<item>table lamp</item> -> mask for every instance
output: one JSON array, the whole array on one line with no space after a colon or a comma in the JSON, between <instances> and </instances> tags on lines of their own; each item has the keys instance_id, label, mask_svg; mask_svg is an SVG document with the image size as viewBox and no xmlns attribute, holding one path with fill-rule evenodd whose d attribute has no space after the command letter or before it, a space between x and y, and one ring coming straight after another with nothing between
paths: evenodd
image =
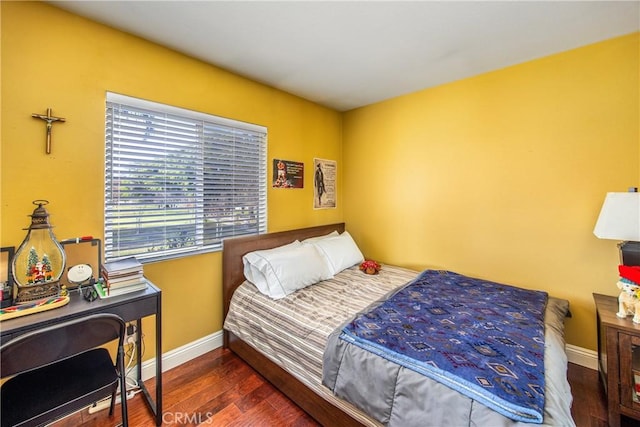
<instances>
[{"instance_id":1,"label":"table lamp","mask_svg":"<svg viewBox=\"0 0 640 427\"><path fill-rule=\"evenodd\" d=\"M608 192L593 232L598 238L618 240L623 241L618 244L620 252L620 258L621 264L629 266L636 266L640 265L640 193L637 192L637 188L633 188L628 192Z\"/></svg>"}]
</instances>

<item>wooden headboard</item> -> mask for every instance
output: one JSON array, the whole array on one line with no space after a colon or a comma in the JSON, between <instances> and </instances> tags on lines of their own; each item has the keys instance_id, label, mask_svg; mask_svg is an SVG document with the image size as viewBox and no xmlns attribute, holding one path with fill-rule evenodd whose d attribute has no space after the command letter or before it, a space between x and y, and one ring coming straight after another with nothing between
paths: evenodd
<instances>
[{"instance_id":1,"label":"wooden headboard","mask_svg":"<svg viewBox=\"0 0 640 427\"><path fill-rule=\"evenodd\" d=\"M237 287L244 282L243 265L242 257L247 253L252 251L273 248L298 240L303 240L310 237L318 236L328 234L335 230L341 233L345 230L345 223L332 224L265 234L228 239L223 242L223 319L226 318L231 298ZM226 345L227 336L225 332L225 347Z\"/></svg>"}]
</instances>

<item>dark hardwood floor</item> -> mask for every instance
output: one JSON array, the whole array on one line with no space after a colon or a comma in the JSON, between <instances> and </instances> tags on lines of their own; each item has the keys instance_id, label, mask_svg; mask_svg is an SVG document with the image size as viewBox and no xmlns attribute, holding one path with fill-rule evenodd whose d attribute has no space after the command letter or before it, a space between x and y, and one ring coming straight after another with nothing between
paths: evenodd
<instances>
[{"instance_id":1,"label":"dark hardwood floor","mask_svg":"<svg viewBox=\"0 0 640 427\"><path fill-rule=\"evenodd\" d=\"M164 400L164 425L196 426L291 426L296 427L317 426L317 423L231 352L220 348L190 361L163 374ZM596 371L573 364L569 364L568 376L574 399L572 413L577 427L607 427L606 399ZM95 427L112 426L120 424L120 413L118 405L111 418L106 410L90 415L86 409L54 424L56 427L77 426ZM132 427L150 427L156 425L139 394L128 401L129 423ZM149 383L150 392L154 395L153 379ZM623 426L630 427L633 423L625 422Z\"/></svg>"}]
</instances>

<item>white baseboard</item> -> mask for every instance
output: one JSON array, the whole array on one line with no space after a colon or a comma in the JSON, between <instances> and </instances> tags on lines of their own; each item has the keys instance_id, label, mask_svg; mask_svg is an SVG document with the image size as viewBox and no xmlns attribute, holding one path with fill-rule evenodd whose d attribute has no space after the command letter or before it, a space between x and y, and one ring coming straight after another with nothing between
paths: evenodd
<instances>
[{"instance_id":1,"label":"white baseboard","mask_svg":"<svg viewBox=\"0 0 640 427\"><path fill-rule=\"evenodd\" d=\"M222 330L214 333L175 349L162 354L162 371L164 372L178 366L219 347L223 346L223 335ZM143 381L155 377L156 371L156 366L155 359L146 360L142 365L142 373Z\"/></svg>"},{"instance_id":2,"label":"white baseboard","mask_svg":"<svg viewBox=\"0 0 640 427\"><path fill-rule=\"evenodd\" d=\"M590 350L580 347L575 346L570 344L566 344L565 349L566 353L568 357L568 361L572 363L595 370L599 369L598 368L598 354L596 351Z\"/></svg>"},{"instance_id":3,"label":"white baseboard","mask_svg":"<svg viewBox=\"0 0 640 427\"><path fill-rule=\"evenodd\" d=\"M205 353L220 347L223 345L222 330L165 353L162 356L162 372L166 371L189 361ZM567 344L565 348L569 362L592 369L597 370L597 352L569 344ZM155 377L155 359L151 359L143 363L142 372L143 380Z\"/></svg>"}]
</instances>

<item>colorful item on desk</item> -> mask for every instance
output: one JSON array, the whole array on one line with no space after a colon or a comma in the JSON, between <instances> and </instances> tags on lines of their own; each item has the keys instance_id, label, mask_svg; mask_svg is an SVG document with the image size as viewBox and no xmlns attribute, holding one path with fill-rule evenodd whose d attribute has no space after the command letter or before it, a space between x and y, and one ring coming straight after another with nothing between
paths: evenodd
<instances>
[{"instance_id":1,"label":"colorful item on desk","mask_svg":"<svg viewBox=\"0 0 640 427\"><path fill-rule=\"evenodd\" d=\"M17 287L15 297L15 304L29 303L59 296L60 288L60 279L63 273L66 262L66 253L52 231L53 226L49 222L49 213L45 207L49 202L41 199L32 201L36 206L31 217L31 225L25 230L28 230L26 237L16 251L11 263L11 272L13 280Z\"/></svg>"},{"instance_id":2,"label":"colorful item on desk","mask_svg":"<svg viewBox=\"0 0 640 427\"><path fill-rule=\"evenodd\" d=\"M45 311L63 306L69 303L70 299L68 295L64 296L43 299L35 302L7 307L3 309L0 309L0 321Z\"/></svg>"}]
</instances>

